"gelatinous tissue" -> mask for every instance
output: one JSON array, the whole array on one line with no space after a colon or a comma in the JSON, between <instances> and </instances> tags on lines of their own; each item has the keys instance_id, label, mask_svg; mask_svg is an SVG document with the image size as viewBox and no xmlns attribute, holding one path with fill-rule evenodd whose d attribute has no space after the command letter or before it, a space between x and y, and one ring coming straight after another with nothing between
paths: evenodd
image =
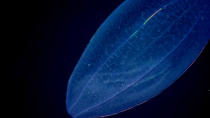
<instances>
[{"instance_id":1,"label":"gelatinous tissue","mask_svg":"<svg viewBox=\"0 0 210 118\"><path fill-rule=\"evenodd\" d=\"M82 118L97 117L115 114L131 108L151 99L152 97L156 96L169 86L182 75L187 68L194 62L210 39L209 26L209 6L207 0L126 0L106 19L93 36L73 71L68 83L66 101L67 112L73 117L78 118Z\"/></svg>"}]
</instances>

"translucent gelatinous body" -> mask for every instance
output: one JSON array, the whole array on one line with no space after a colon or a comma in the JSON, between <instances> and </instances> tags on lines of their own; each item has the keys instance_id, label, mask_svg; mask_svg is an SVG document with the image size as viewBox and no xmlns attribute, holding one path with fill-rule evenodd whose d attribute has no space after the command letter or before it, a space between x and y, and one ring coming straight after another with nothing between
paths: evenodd
<instances>
[{"instance_id":1,"label":"translucent gelatinous body","mask_svg":"<svg viewBox=\"0 0 210 118\"><path fill-rule=\"evenodd\" d=\"M107 19L100 27L92 38L88 46L82 55L71 76L68 85L66 101L67 110L73 117L80 118L96 117L100 116L109 115L128 109L144 102L159 94L162 91L168 87L183 74L183 73L193 62L198 56L207 43L210 37L209 30L208 15L209 8L206 0L131 0L127 0L118 7Z\"/></svg>"}]
</instances>

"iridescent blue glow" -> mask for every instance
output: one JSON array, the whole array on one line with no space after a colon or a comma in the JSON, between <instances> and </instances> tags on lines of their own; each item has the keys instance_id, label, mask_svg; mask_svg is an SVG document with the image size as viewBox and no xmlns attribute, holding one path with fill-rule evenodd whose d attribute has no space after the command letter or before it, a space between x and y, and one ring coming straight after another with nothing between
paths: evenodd
<instances>
[{"instance_id":1,"label":"iridescent blue glow","mask_svg":"<svg viewBox=\"0 0 210 118\"><path fill-rule=\"evenodd\" d=\"M167 88L178 79L189 66L193 63L207 43L210 37L208 20L209 16L208 12L209 10L206 0L173 0L169 1L165 0L127 0L120 5L105 21L99 28L92 38L90 42L82 55L71 76L68 85L66 101L67 110L73 117L80 118L96 117L101 116L114 114L129 109L146 101L157 95Z\"/></svg>"}]
</instances>

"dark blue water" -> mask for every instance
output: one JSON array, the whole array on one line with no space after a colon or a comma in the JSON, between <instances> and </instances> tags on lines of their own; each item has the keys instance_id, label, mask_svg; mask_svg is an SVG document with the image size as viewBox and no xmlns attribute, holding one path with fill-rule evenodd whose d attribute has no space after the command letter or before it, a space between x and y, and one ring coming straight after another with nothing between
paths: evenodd
<instances>
[{"instance_id":1,"label":"dark blue water","mask_svg":"<svg viewBox=\"0 0 210 118\"><path fill-rule=\"evenodd\" d=\"M55 1L36 1L31 4L24 5L23 10L24 16L22 16L24 25L23 26L24 40L20 41L16 41L18 45L14 48L17 52L15 59L14 74L13 74L18 83L17 87L24 91L24 95L23 100L24 106L23 114L25 118L69 118L65 105L67 83L73 69L93 34L100 25L106 18L123 0L102 0L98 1L94 0L78 0L72 1L62 0L58 1L54 0ZM113 118L155 118L178 118L195 118L199 117L204 118L209 108L210 84L208 81L210 77L209 72L210 68L208 56L210 52L209 43L200 56L195 62L178 81L158 96L146 103L131 110L110 117ZM15 106L16 110L19 107Z\"/></svg>"}]
</instances>

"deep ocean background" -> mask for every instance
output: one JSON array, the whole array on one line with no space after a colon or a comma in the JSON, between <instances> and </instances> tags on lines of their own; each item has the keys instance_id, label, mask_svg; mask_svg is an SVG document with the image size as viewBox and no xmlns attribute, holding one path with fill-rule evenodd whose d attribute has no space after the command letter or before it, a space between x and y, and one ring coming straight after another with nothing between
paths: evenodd
<instances>
[{"instance_id":1,"label":"deep ocean background","mask_svg":"<svg viewBox=\"0 0 210 118\"><path fill-rule=\"evenodd\" d=\"M21 2L19 19L21 19L21 31L23 35L21 40L17 40L14 49L15 52L13 72L14 84L15 88L13 92L14 98L14 105L11 110L20 110L19 114L25 118L71 118L67 113L65 107L65 99L67 83L73 69L89 41L92 36L100 25L117 6L125 0L38 0L29 1ZM210 41L207 46L192 66L171 86L158 96L143 104L128 111L109 117L107 118L210 118L210 63L209 65L210 57Z\"/></svg>"}]
</instances>

